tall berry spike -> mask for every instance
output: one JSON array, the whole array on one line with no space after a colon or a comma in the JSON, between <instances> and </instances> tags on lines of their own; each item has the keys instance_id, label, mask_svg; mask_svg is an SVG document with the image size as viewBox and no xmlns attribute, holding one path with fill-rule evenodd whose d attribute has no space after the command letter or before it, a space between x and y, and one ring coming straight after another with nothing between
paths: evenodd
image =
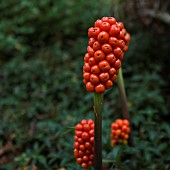
<instances>
[{"instance_id":1,"label":"tall berry spike","mask_svg":"<svg viewBox=\"0 0 170 170\"><path fill-rule=\"evenodd\" d=\"M94 124L93 120L90 119L88 120L83 119L82 121L75 126L74 146L74 157L76 158L76 162L82 166L82 168L86 168L92 166L93 166L94 162Z\"/></svg>"},{"instance_id":2,"label":"tall berry spike","mask_svg":"<svg viewBox=\"0 0 170 170\"><path fill-rule=\"evenodd\" d=\"M88 31L89 40L87 50L87 52L84 57L83 76L83 81L86 86L86 88L89 92L104 93L106 89L108 89L112 87L117 77L118 71L121 66L121 63L123 59L124 55L124 54L128 49L128 44L130 40L130 35L126 30L122 22L117 22L115 18L113 17L103 17L102 19L98 19L94 24L94 27L89 28ZM114 72L112 71L115 70Z\"/></svg>"},{"instance_id":3,"label":"tall berry spike","mask_svg":"<svg viewBox=\"0 0 170 170\"><path fill-rule=\"evenodd\" d=\"M129 126L130 124L128 120L126 119L117 119L116 121L112 123L111 128L111 141L112 141L111 143L113 147L118 144L127 144L127 141L129 137L130 131L130 126Z\"/></svg>"}]
</instances>

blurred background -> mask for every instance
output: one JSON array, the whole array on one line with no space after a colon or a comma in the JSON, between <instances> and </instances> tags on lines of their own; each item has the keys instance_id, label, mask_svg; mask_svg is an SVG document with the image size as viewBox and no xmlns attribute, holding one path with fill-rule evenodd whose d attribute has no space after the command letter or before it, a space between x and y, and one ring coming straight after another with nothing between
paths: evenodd
<instances>
[{"instance_id":1,"label":"blurred background","mask_svg":"<svg viewBox=\"0 0 170 170\"><path fill-rule=\"evenodd\" d=\"M39 1L31 0L1 0L0 3L0 170L81 170L80 166L76 164L73 154L73 146L74 126L82 119L93 118L93 94L87 92L82 82L82 73L83 59L86 49L88 40L87 33L87 29L92 26L97 19L106 16L114 16L118 21L122 21L128 31L131 35L131 39L128 52L125 55L122 66L124 76L130 115L133 126L135 147L124 147L121 159L121 163L118 168L115 160L120 149L112 148L110 144L110 128L111 124L116 118L121 117L121 106L117 84L105 93L103 116L103 161L106 166L105 169L142 170L168 170L170 166L170 118L169 114L170 106L170 31L170 1L164 0L100 0L96 1L80 0L43 0Z\"/></svg>"}]
</instances>

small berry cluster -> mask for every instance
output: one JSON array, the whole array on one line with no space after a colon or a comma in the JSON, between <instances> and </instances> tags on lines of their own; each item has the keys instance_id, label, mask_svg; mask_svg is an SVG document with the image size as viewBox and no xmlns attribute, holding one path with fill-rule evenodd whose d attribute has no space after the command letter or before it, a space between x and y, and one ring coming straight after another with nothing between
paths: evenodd
<instances>
[{"instance_id":1,"label":"small berry cluster","mask_svg":"<svg viewBox=\"0 0 170 170\"><path fill-rule=\"evenodd\" d=\"M111 135L112 143L111 143L113 147L117 144L127 144L127 140L129 137L130 129L129 125L129 121L126 119L117 119L116 121L112 123L111 128Z\"/></svg>"},{"instance_id":2,"label":"small berry cluster","mask_svg":"<svg viewBox=\"0 0 170 170\"><path fill-rule=\"evenodd\" d=\"M115 18L113 17L103 17L101 20L99 19L95 22L94 27L89 28L88 31L89 40L87 50L87 52L84 57L83 76L83 81L86 86L86 88L89 92L93 92L102 93L107 89L112 88L113 84L117 77L118 71L121 66L121 63L124 56L124 52L128 50L128 43L130 39L130 35L126 30L122 22L117 22Z\"/></svg>"},{"instance_id":3,"label":"small berry cluster","mask_svg":"<svg viewBox=\"0 0 170 170\"><path fill-rule=\"evenodd\" d=\"M78 164L81 164L82 168L86 168L93 165L94 161L94 124L93 120L90 119L88 120L83 119L80 123L76 125L75 129L74 144L74 155Z\"/></svg>"}]
</instances>

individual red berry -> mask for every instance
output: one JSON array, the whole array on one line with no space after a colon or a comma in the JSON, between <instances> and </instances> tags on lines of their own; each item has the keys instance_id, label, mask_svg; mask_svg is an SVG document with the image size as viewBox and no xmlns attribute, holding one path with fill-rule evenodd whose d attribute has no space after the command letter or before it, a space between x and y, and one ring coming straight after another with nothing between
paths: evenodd
<instances>
[{"instance_id":1,"label":"individual red berry","mask_svg":"<svg viewBox=\"0 0 170 170\"><path fill-rule=\"evenodd\" d=\"M116 74L116 69L112 67L111 67L109 71L110 76L112 76Z\"/></svg>"},{"instance_id":2,"label":"individual red berry","mask_svg":"<svg viewBox=\"0 0 170 170\"><path fill-rule=\"evenodd\" d=\"M123 49L125 45L125 41L121 40L118 40L118 45L117 43L118 47L121 47L119 48Z\"/></svg>"},{"instance_id":3,"label":"individual red berry","mask_svg":"<svg viewBox=\"0 0 170 170\"><path fill-rule=\"evenodd\" d=\"M128 126L124 125L123 125L122 128L122 132L127 133L128 133L128 129L129 131Z\"/></svg>"},{"instance_id":4,"label":"individual red berry","mask_svg":"<svg viewBox=\"0 0 170 170\"><path fill-rule=\"evenodd\" d=\"M101 30L104 31L108 32L110 28L110 24L107 22L102 22L101 25Z\"/></svg>"},{"instance_id":5,"label":"individual red berry","mask_svg":"<svg viewBox=\"0 0 170 170\"><path fill-rule=\"evenodd\" d=\"M100 49L101 48L101 44L97 41L96 40L93 44L93 50L96 51Z\"/></svg>"},{"instance_id":6,"label":"individual red berry","mask_svg":"<svg viewBox=\"0 0 170 170\"><path fill-rule=\"evenodd\" d=\"M99 62L99 67L102 72L108 72L110 69L110 63L109 65L108 61L104 60Z\"/></svg>"},{"instance_id":7,"label":"individual red berry","mask_svg":"<svg viewBox=\"0 0 170 170\"><path fill-rule=\"evenodd\" d=\"M83 126L83 130L87 132L91 131L90 130L90 125L88 124L84 124Z\"/></svg>"},{"instance_id":8,"label":"individual red berry","mask_svg":"<svg viewBox=\"0 0 170 170\"><path fill-rule=\"evenodd\" d=\"M122 31L120 31L119 36L118 35L119 39L123 39L124 37L124 32Z\"/></svg>"},{"instance_id":9,"label":"individual red berry","mask_svg":"<svg viewBox=\"0 0 170 170\"><path fill-rule=\"evenodd\" d=\"M83 156L83 161L86 162L89 160L88 156L84 155L86 156Z\"/></svg>"},{"instance_id":10,"label":"individual red berry","mask_svg":"<svg viewBox=\"0 0 170 170\"><path fill-rule=\"evenodd\" d=\"M108 89L112 87L113 86L113 82L110 80L108 80L105 84L105 88Z\"/></svg>"},{"instance_id":11,"label":"individual red berry","mask_svg":"<svg viewBox=\"0 0 170 170\"><path fill-rule=\"evenodd\" d=\"M109 18L110 17L102 17L101 21L102 19L102 22L108 22Z\"/></svg>"},{"instance_id":12,"label":"individual red berry","mask_svg":"<svg viewBox=\"0 0 170 170\"><path fill-rule=\"evenodd\" d=\"M90 137L90 141L89 139L90 143L94 143L94 137Z\"/></svg>"},{"instance_id":13,"label":"individual red berry","mask_svg":"<svg viewBox=\"0 0 170 170\"><path fill-rule=\"evenodd\" d=\"M90 82L95 85L99 83L99 81L100 81L98 76L94 74L91 74L90 78Z\"/></svg>"},{"instance_id":14,"label":"individual red berry","mask_svg":"<svg viewBox=\"0 0 170 170\"><path fill-rule=\"evenodd\" d=\"M87 49L87 51L91 57L94 55L94 51L92 47L90 46L88 46Z\"/></svg>"},{"instance_id":15,"label":"individual red berry","mask_svg":"<svg viewBox=\"0 0 170 170\"><path fill-rule=\"evenodd\" d=\"M113 64L115 69L119 69L121 66L121 61L118 59L117 59L114 64Z\"/></svg>"},{"instance_id":16,"label":"individual red berry","mask_svg":"<svg viewBox=\"0 0 170 170\"><path fill-rule=\"evenodd\" d=\"M94 123L90 125L91 129L94 129Z\"/></svg>"},{"instance_id":17,"label":"individual red berry","mask_svg":"<svg viewBox=\"0 0 170 170\"><path fill-rule=\"evenodd\" d=\"M121 22L117 22L116 25L121 29L125 28L124 27L124 24Z\"/></svg>"},{"instance_id":18,"label":"individual red berry","mask_svg":"<svg viewBox=\"0 0 170 170\"><path fill-rule=\"evenodd\" d=\"M122 52L122 53L119 57L120 60L122 61L124 57L124 52Z\"/></svg>"},{"instance_id":19,"label":"individual red berry","mask_svg":"<svg viewBox=\"0 0 170 170\"><path fill-rule=\"evenodd\" d=\"M116 47L118 43L118 39L114 37L110 37L108 41L108 42L112 47L112 48Z\"/></svg>"},{"instance_id":20,"label":"individual red berry","mask_svg":"<svg viewBox=\"0 0 170 170\"><path fill-rule=\"evenodd\" d=\"M86 142L85 145L85 146L87 149L91 149L92 147L91 143L90 142Z\"/></svg>"},{"instance_id":21,"label":"individual red berry","mask_svg":"<svg viewBox=\"0 0 170 170\"><path fill-rule=\"evenodd\" d=\"M96 65L96 61L94 57L91 57L88 62L90 66Z\"/></svg>"},{"instance_id":22,"label":"individual red berry","mask_svg":"<svg viewBox=\"0 0 170 170\"><path fill-rule=\"evenodd\" d=\"M92 150L91 149L89 150L85 150L85 155L89 156L91 154Z\"/></svg>"},{"instance_id":23,"label":"individual red berry","mask_svg":"<svg viewBox=\"0 0 170 170\"><path fill-rule=\"evenodd\" d=\"M78 142L74 142L74 148L79 149L79 145L80 146Z\"/></svg>"},{"instance_id":24,"label":"individual red berry","mask_svg":"<svg viewBox=\"0 0 170 170\"><path fill-rule=\"evenodd\" d=\"M78 156L82 158L84 156L84 152L80 150L77 152L79 153Z\"/></svg>"},{"instance_id":25,"label":"individual red berry","mask_svg":"<svg viewBox=\"0 0 170 170\"><path fill-rule=\"evenodd\" d=\"M87 168L88 167L87 163L83 162L82 164L82 168Z\"/></svg>"},{"instance_id":26,"label":"individual red berry","mask_svg":"<svg viewBox=\"0 0 170 170\"><path fill-rule=\"evenodd\" d=\"M91 73L99 75L98 74L101 72L98 65L95 65L91 67Z\"/></svg>"},{"instance_id":27,"label":"individual red berry","mask_svg":"<svg viewBox=\"0 0 170 170\"><path fill-rule=\"evenodd\" d=\"M87 81L91 80L90 79L90 75L92 75L88 72L86 72L83 74L83 78Z\"/></svg>"},{"instance_id":28,"label":"individual red berry","mask_svg":"<svg viewBox=\"0 0 170 170\"><path fill-rule=\"evenodd\" d=\"M83 142L82 138L78 138L78 140L77 140L79 143L80 144L84 143Z\"/></svg>"},{"instance_id":29,"label":"individual red berry","mask_svg":"<svg viewBox=\"0 0 170 170\"><path fill-rule=\"evenodd\" d=\"M88 34L89 38L96 38L100 32L100 28L98 27L92 27L88 29Z\"/></svg>"},{"instance_id":30,"label":"individual red berry","mask_svg":"<svg viewBox=\"0 0 170 170\"><path fill-rule=\"evenodd\" d=\"M81 124L83 125L87 123L87 120L83 119L82 121L81 119Z\"/></svg>"},{"instance_id":31,"label":"individual red berry","mask_svg":"<svg viewBox=\"0 0 170 170\"><path fill-rule=\"evenodd\" d=\"M118 129L118 124L114 123L112 123L112 129L116 129L114 130Z\"/></svg>"},{"instance_id":32,"label":"individual red berry","mask_svg":"<svg viewBox=\"0 0 170 170\"><path fill-rule=\"evenodd\" d=\"M116 19L113 17L108 17L108 21L106 21L110 23L110 25L116 24Z\"/></svg>"},{"instance_id":33,"label":"individual red berry","mask_svg":"<svg viewBox=\"0 0 170 170\"><path fill-rule=\"evenodd\" d=\"M79 155L78 150L79 149L74 149L74 156L77 157L78 157L78 153Z\"/></svg>"},{"instance_id":34,"label":"individual red berry","mask_svg":"<svg viewBox=\"0 0 170 170\"><path fill-rule=\"evenodd\" d=\"M95 86L90 82L89 81L86 85L86 89L90 92L94 92L95 88Z\"/></svg>"},{"instance_id":35,"label":"individual red berry","mask_svg":"<svg viewBox=\"0 0 170 170\"><path fill-rule=\"evenodd\" d=\"M97 27L101 28L102 20L98 19L98 21L97 19L94 25L96 27Z\"/></svg>"},{"instance_id":36,"label":"individual red berry","mask_svg":"<svg viewBox=\"0 0 170 170\"><path fill-rule=\"evenodd\" d=\"M129 126L129 121L126 119L124 119L123 122L124 125Z\"/></svg>"},{"instance_id":37,"label":"individual red berry","mask_svg":"<svg viewBox=\"0 0 170 170\"><path fill-rule=\"evenodd\" d=\"M104 93L105 89L105 86L103 84L99 84L95 86L95 91L98 93Z\"/></svg>"},{"instance_id":38,"label":"individual red berry","mask_svg":"<svg viewBox=\"0 0 170 170\"><path fill-rule=\"evenodd\" d=\"M78 141L78 138L75 134L74 139L74 141Z\"/></svg>"},{"instance_id":39,"label":"individual red berry","mask_svg":"<svg viewBox=\"0 0 170 170\"><path fill-rule=\"evenodd\" d=\"M115 56L115 57L119 59L119 58L122 54L123 53L120 47L115 47L117 48L114 48L113 52Z\"/></svg>"},{"instance_id":40,"label":"individual red berry","mask_svg":"<svg viewBox=\"0 0 170 170\"><path fill-rule=\"evenodd\" d=\"M92 136L94 136L94 127L91 126L92 129L89 131L89 135ZM94 125L94 124L93 123L93 125Z\"/></svg>"},{"instance_id":41,"label":"individual red berry","mask_svg":"<svg viewBox=\"0 0 170 170\"><path fill-rule=\"evenodd\" d=\"M115 123L118 124L119 127L121 128L123 124L123 121L121 119L117 119Z\"/></svg>"},{"instance_id":42,"label":"individual red berry","mask_svg":"<svg viewBox=\"0 0 170 170\"><path fill-rule=\"evenodd\" d=\"M99 77L102 82L107 82L105 81L109 80L109 76L110 78L109 73L105 72L104 72L100 74Z\"/></svg>"},{"instance_id":43,"label":"individual red berry","mask_svg":"<svg viewBox=\"0 0 170 170\"><path fill-rule=\"evenodd\" d=\"M115 133L116 136L120 136L121 134L121 130L119 129L117 129Z\"/></svg>"},{"instance_id":44,"label":"individual red berry","mask_svg":"<svg viewBox=\"0 0 170 170\"><path fill-rule=\"evenodd\" d=\"M106 60L111 64L113 64L116 60L116 58L113 53L111 53L106 56Z\"/></svg>"},{"instance_id":45,"label":"individual red berry","mask_svg":"<svg viewBox=\"0 0 170 170\"><path fill-rule=\"evenodd\" d=\"M110 77L110 79L113 83L117 78L117 75L114 75Z\"/></svg>"},{"instance_id":46,"label":"individual red berry","mask_svg":"<svg viewBox=\"0 0 170 170\"><path fill-rule=\"evenodd\" d=\"M102 47L102 51L106 54L108 54L112 52L112 48L111 45L107 44L103 44Z\"/></svg>"},{"instance_id":47,"label":"individual red berry","mask_svg":"<svg viewBox=\"0 0 170 170\"><path fill-rule=\"evenodd\" d=\"M81 138L85 141L88 141L89 139L89 134L87 132L83 132L81 137L83 137Z\"/></svg>"},{"instance_id":48,"label":"individual red berry","mask_svg":"<svg viewBox=\"0 0 170 170\"><path fill-rule=\"evenodd\" d=\"M110 36L118 36L120 32L120 28L116 25L112 25L110 28L109 33Z\"/></svg>"},{"instance_id":49,"label":"individual red berry","mask_svg":"<svg viewBox=\"0 0 170 170\"><path fill-rule=\"evenodd\" d=\"M89 53L86 53L84 57L84 61L87 62L88 62L88 61L90 57Z\"/></svg>"},{"instance_id":50,"label":"individual red berry","mask_svg":"<svg viewBox=\"0 0 170 170\"><path fill-rule=\"evenodd\" d=\"M79 148L81 151L85 151L86 148L85 147L82 143L80 146L79 144Z\"/></svg>"},{"instance_id":51,"label":"individual red berry","mask_svg":"<svg viewBox=\"0 0 170 170\"><path fill-rule=\"evenodd\" d=\"M90 72L91 69L89 64L87 63L85 63L83 67L83 70L86 72Z\"/></svg>"},{"instance_id":52,"label":"individual red berry","mask_svg":"<svg viewBox=\"0 0 170 170\"><path fill-rule=\"evenodd\" d=\"M128 139L129 137L129 135L127 134L125 134L124 139Z\"/></svg>"},{"instance_id":53,"label":"individual red berry","mask_svg":"<svg viewBox=\"0 0 170 170\"><path fill-rule=\"evenodd\" d=\"M109 39L109 34L107 32L103 31L99 33L97 39L101 44L102 42L102 44L107 42Z\"/></svg>"},{"instance_id":54,"label":"individual red berry","mask_svg":"<svg viewBox=\"0 0 170 170\"><path fill-rule=\"evenodd\" d=\"M88 45L92 47L93 47L94 42L96 41L95 38L90 38L88 42Z\"/></svg>"},{"instance_id":55,"label":"individual red berry","mask_svg":"<svg viewBox=\"0 0 170 170\"><path fill-rule=\"evenodd\" d=\"M89 157L90 160L94 160L94 155L92 153Z\"/></svg>"},{"instance_id":56,"label":"individual red berry","mask_svg":"<svg viewBox=\"0 0 170 170\"><path fill-rule=\"evenodd\" d=\"M86 86L87 82L85 79L84 80L83 78L83 82Z\"/></svg>"},{"instance_id":57,"label":"individual red berry","mask_svg":"<svg viewBox=\"0 0 170 170\"><path fill-rule=\"evenodd\" d=\"M99 62L105 59L105 55L103 51L102 50L98 50L94 53L94 57L97 62Z\"/></svg>"},{"instance_id":58,"label":"individual red berry","mask_svg":"<svg viewBox=\"0 0 170 170\"><path fill-rule=\"evenodd\" d=\"M77 124L75 130L78 131L82 131L83 127L82 124Z\"/></svg>"},{"instance_id":59,"label":"individual red berry","mask_svg":"<svg viewBox=\"0 0 170 170\"><path fill-rule=\"evenodd\" d=\"M130 34L128 33L126 33L125 37L124 35L124 40L127 42L131 41L130 40Z\"/></svg>"},{"instance_id":60,"label":"individual red berry","mask_svg":"<svg viewBox=\"0 0 170 170\"><path fill-rule=\"evenodd\" d=\"M94 124L93 120L91 119L90 118L87 122L89 125Z\"/></svg>"},{"instance_id":61,"label":"individual red berry","mask_svg":"<svg viewBox=\"0 0 170 170\"><path fill-rule=\"evenodd\" d=\"M126 44L123 49L124 53L125 52L128 50L128 46Z\"/></svg>"},{"instance_id":62,"label":"individual red berry","mask_svg":"<svg viewBox=\"0 0 170 170\"><path fill-rule=\"evenodd\" d=\"M82 158L77 158L76 161L79 165L80 164L83 162Z\"/></svg>"},{"instance_id":63,"label":"individual red berry","mask_svg":"<svg viewBox=\"0 0 170 170\"><path fill-rule=\"evenodd\" d=\"M92 161L88 161L88 166L92 166L93 164L93 162Z\"/></svg>"},{"instance_id":64,"label":"individual red berry","mask_svg":"<svg viewBox=\"0 0 170 170\"><path fill-rule=\"evenodd\" d=\"M77 137L81 137L82 133L82 131L76 131L76 135Z\"/></svg>"}]
</instances>

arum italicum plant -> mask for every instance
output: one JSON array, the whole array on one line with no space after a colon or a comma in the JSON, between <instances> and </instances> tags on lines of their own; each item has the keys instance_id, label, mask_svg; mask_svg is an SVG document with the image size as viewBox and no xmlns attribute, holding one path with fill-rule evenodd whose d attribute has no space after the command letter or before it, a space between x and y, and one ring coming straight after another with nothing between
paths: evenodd
<instances>
[{"instance_id":1,"label":"arum italicum plant","mask_svg":"<svg viewBox=\"0 0 170 170\"><path fill-rule=\"evenodd\" d=\"M123 79L122 73L120 69L124 54L128 49L128 45L130 38L130 34L126 30L123 23L118 21L113 17L103 17L102 19L98 19L94 24L94 27L89 28L88 31L89 40L88 43L87 52L84 57L83 76L83 81L86 87L87 91L94 93L94 170L102 170L102 114L104 91L112 87L118 76L118 84L123 107L124 114L123 115L125 119L129 120L129 117L127 109L126 96L124 88ZM89 149L85 147L84 153ZM85 169L90 166L84 166ZM83 162L86 163L86 161Z\"/></svg>"}]
</instances>

